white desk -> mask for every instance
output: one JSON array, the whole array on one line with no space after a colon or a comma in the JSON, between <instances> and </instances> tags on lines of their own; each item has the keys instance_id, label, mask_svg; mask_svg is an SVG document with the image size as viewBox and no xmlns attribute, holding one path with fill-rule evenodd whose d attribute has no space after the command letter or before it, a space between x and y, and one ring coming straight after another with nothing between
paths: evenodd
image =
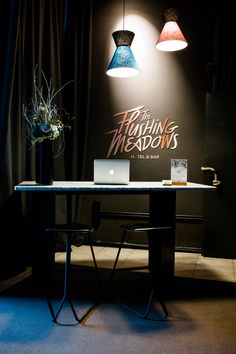
<instances>
[{"instance_id":1,"label":"white desk","mask_svg":"<svg viewBox=\"0 0 236 354\"><path fill-rule=\"evenodd\" d=\"M46 239L44 230L52 220L55 208L53 203L55 194L114 194L124 195L131 194L144 194L149 196L149 216L150 222L162 226L171 226L172 230L168 233L165 231L161 232L159 231L157 236L154 232L149 237L149 265L153 275L157 283L164 283L174 276L175 231L176 199L176 191L206 191L215 190L217 187L189 182L183 186L174 185L170 186L163 186L161 182L132 182L127 185L96 185L92 182L88 181L74 182L76 181L54 181L52 185L38 185L32 181L25 181L15 186L15 191L26 192L32 192L33 206L37 206L38 213L34 217L33 223L36 231L34 235L37 245L34 249L33 262L33 273L34 268L41 272L49 258L46 249L48 245Z\"/></svg>"},{"instance_id":2,"label":"white desk","mask_svg":"<svg viewBox=\"0 0 236 354\"><path fill-rule=\"evenodd\" d=\"M41 191L62 192L91 193L89 192L96 194L100 192L117 193L123 194L124 193L140 194L144 194L163 191L194 190L214 190L217 188L212 186L201 184L189 182L185 185L181 186L182 185L163 186L161 182L131 182L127 185L97 185L92 182L88 181L54 181L52 185L41 185L37 184L33 181L24 181L17 185L13 188L17 191Z\"/></svg>"}]
</instances>

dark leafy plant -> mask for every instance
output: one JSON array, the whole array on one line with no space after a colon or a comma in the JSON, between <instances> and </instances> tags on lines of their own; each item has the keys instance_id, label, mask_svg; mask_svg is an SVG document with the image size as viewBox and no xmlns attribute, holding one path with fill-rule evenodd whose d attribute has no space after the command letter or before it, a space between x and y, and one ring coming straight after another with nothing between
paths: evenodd
<instances>
[{"instance_id":1,"label":"dark leafy plant","mask_svg":"<svg viewBox=\"0 0 236 354\"><path fill-rule=\"evenodd\" d=\"M52 140L59 139L59 145L57 156L63 152L64 142L64 130L66 127L70 128L70 126L63 123L62 117L65 112L64 110L58 108L56 104L52 103L55 97L66 85L73 81L68 82L56 91L52 86L52 80L48 82L43 71L41 71L44 82L46 86L46 95L43 94L43 85L39 88L36 83L37 79L36 73L34 76L34 83L33 96L29 105L25 106L23 104L23 114L26 120L27 128L28 138L33 147L37 143L42 143L45 139Z\"/></svg>"}]
</instances>

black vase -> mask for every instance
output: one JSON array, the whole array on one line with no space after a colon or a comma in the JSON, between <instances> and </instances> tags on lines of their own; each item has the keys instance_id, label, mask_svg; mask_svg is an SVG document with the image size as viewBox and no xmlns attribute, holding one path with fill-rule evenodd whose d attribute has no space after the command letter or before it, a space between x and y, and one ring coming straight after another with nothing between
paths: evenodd
<instances>
[{"instance_id":1,"label":"black vase","mask_svg":"<svg viewBox=\"0 0 236 354\"><path fill-rule=\"evenodd\" d=\"M52 141L50 140L44 140L43 142L39 143L37 143L36 148L36 183L43 185L52 185L53 181L53 168L52 147Z\"/></svg>"}]
</instances>

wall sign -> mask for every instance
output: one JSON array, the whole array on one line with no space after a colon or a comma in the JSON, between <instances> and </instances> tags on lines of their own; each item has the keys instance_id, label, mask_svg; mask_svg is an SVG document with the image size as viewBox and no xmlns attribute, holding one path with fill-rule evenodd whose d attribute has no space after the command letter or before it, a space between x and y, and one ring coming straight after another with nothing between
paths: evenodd
<instances>
[{"instance_id":1,"label":"wall sign","mask_svg":"<svg viewBox=\"0 0 236 354\"><path fill-rule=\"evenodd\" d=\"M111 140L107 152L107 157L114 156L117 154L130 153L130 158L136 159L137 158L159 158L158 151L166 149L176 149L178 142L177 137L180 135L177 133L178 125L177 125L167 117L160 118L153 117L149 109L145 109L145 105L144 105L121 112L117 113L112 116L117 120L113 129L103 133L105 135L109 135Z\"/></svg>"}]
</instances>

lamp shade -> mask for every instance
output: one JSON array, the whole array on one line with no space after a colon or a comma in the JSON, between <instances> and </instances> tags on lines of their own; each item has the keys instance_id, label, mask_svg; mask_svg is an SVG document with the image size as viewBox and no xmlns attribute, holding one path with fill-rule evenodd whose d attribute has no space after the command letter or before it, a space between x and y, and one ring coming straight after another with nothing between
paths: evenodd
<instances>
[{"instance_id":1,"label":"lamp shade","mask_svg":"<svg viewBox=\"0 0 236 354\"><path fill-rule=\"evenodd\" d=\"M124 30L120 30L113 33L112 35L116 45L116 49L113 56L106 73L110 76L115 77L130 77L139 75L140 70L133 54L130 47L134 36L134 32Z\"/></svg>"},{"instance_id":2,"label":"lamp shade","mask_svg":"<svg viewBox=\"0 0 236 354\"><path fill-rule=\"evenodd\" d=\"M176 21L178 17L175 9L168 9L165 13L166 22L161 32L156 44L156 48L162 51L168 51L166 52L177 51L186 48L188 44L185 38Z\"/></svg>"}]
</instances>

